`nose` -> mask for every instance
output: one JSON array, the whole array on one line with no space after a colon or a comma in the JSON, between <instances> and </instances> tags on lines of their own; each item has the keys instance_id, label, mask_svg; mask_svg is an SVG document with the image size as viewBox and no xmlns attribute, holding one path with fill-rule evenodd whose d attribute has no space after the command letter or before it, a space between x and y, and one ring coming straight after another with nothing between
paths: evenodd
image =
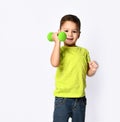
<instances>
[{"instance_id":1,"label":"nose","mask_svg":"<svg viewBox=\"0 0 120 122\"><path fill-rule=\"evenodd\" d=\"M70 30L68 33L68 36L72 37L70 36L72 36L72 32Z\"/></svg>"}]
</instances>

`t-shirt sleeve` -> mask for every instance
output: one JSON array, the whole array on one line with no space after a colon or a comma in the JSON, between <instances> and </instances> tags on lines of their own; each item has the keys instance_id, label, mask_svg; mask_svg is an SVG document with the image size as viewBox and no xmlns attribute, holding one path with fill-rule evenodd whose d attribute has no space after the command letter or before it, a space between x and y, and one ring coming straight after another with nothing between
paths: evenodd
<instances>
[{"instance_id":1,"label":"t-shirt sleeve","mask_svg":"<svg viewBox=\"0 0 120 122\"><path fill-rule=\"evenodd\" d=\"M87 57L86 55L87 61L89 63L91 59L90 60L90 55L88 51L87 53Z\"/></svg>"}]
</instances>

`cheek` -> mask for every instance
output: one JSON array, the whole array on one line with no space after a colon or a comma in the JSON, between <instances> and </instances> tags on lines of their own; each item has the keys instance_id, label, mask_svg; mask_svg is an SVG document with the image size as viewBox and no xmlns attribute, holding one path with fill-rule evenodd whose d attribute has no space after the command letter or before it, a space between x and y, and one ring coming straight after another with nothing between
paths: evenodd
<instances>
[{"instance_id":1,"label":"cheek","mask_svg":"<svg viewBox=\"0 0 120 122\"><path fill-rule=\"evenodd\" d=\"M80 36L80 34L79 34L77 38L81 37Z\"/></svg>"},{"instance_id":2,"label":"cheek","mask_svg":"<svg viewBox=\"0 0 120 122\"><path fill-rule=\"evenodd\" d=\"M74 38L78 39L79 37L79 35L75 35Z\"/></svg>"}]
</instances>

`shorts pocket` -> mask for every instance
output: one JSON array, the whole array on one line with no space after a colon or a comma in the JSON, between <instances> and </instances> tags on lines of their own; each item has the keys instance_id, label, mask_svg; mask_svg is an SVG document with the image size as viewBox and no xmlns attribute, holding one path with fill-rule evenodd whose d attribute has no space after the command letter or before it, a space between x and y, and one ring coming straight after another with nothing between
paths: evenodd
<instances>
[{"instance_id":1,"label":"shorts pocket","mask_svg":"<svg viewBox=\"0 0 120 122\"><path fill-rule=\"evenodd\" d=\"M85 111L86 106L87 102L87 99L85 97L79 100L79 104L80 110Z\"/></svg>"},{"instance_id":2,"label":"shorts pocket","mask_svg":"<svg viewBox=\"0 0 120 122\"><path fill-rule=\"evenodd\" d=\"M83 99L82 97L81 104L85 106L86 106L87 102L87 100L85 96Z\"/></svg>"},{"instance_id":3,"label":"shorts pocket","mask_svg":"<svg viewBox=\"0 0 120 122\"><path fill-rule=\"evenodd\" d=\"M65 103L65 98L59 97L55 97L55 107L59 106Z\"/></svg>"}]
</instances>

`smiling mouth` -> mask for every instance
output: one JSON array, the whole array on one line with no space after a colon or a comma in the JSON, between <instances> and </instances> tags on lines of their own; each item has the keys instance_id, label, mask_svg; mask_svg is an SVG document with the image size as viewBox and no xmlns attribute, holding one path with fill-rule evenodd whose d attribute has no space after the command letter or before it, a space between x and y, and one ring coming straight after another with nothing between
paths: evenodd
<instances>
[{"instance_id":1,"label":"smiling mouth","mask_svg":"<svg viewBox=\"0 0 120 122\"><path fill-rule=\"evenodd\" d=\"M67 38L68 41L72 41L74 39L72 38Z\"/></svg>"}]
</instances>

